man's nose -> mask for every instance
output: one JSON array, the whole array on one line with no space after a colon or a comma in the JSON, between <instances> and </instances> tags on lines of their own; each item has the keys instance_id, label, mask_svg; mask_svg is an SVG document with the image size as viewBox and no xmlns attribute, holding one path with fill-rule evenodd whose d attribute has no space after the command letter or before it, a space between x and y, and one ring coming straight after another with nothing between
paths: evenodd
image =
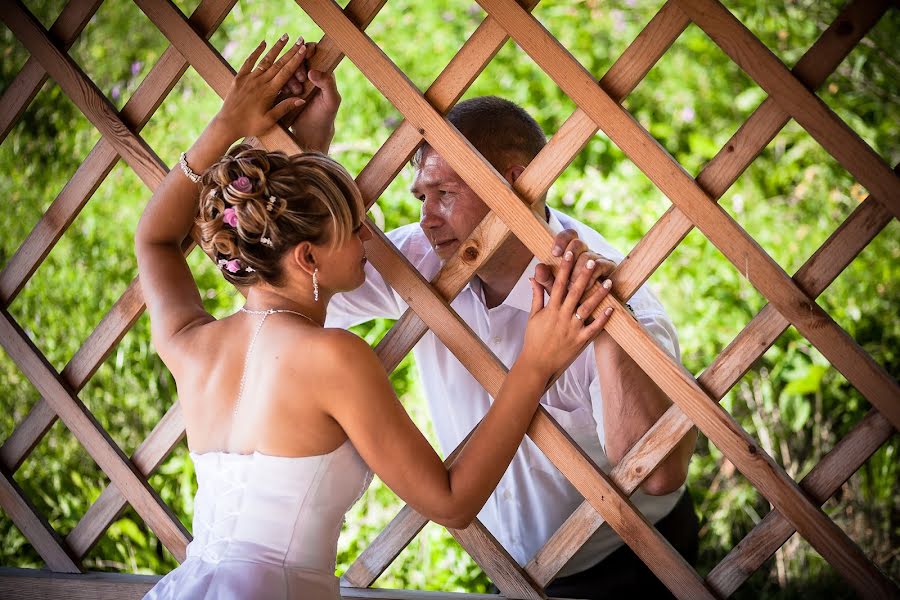
<instances>
[{"instance_id":1,"label":"man's nose","mask_svg":"<svg viewBox=\"0 0 900 600\"><path fill-rule=\"evenodd\" d=\"M440 213L440 209L439 204L426 198L421 207L420 225L424 228L436 228L443 224L443 219Z\"/></svg>"}]
</instances>

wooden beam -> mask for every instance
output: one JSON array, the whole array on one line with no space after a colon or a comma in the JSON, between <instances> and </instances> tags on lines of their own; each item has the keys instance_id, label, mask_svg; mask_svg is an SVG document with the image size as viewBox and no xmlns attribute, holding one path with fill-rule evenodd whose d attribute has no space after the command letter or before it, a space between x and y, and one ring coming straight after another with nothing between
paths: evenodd
<instances>
[{"instance_id":1,"label":"wooden beam","mask_svg":"<svg viewBox=\"0 0 900 600\"><path fill-rule=\"evenodd\" d=\"M34 228L0 273L0 305L9 306L117 162L120 155L110 141L101 138ZM136 133L140 132L185 72L189 63L170 45L126 103L120 114L124 125ZM219 26L237 0L203 0L192 15L190 21L194 29L208 38ZM69 5L88 5L83 2L73 2Z\"/></svg>"},{"instance_id":2,"label":"wooden beam","mask_svg":"<svg viewBox=\"0 0 900 600\"><path fill-rule=\"evenodd\" d=\"M44 28L22 4L20 0L8 2L0 17L32 54L56 81L66 94L112 145L147 186L154 187L162 180L168 170L165 165L141 137L127 127L112 104L69 56L53 44Z\"/></svg>"},{"instance_id":3,"label":"wooden beam","mask_svg":"<svg viewBox=\"0 0 900 600\"><path fill-rule=\"evenodd\" d=\"M877 576L877 571L853 543L818 508L811 505L797 486L718 405L713 404L683 368L676 366L652 340L634 319L630 319L620 310L610 321L607 329L629 354L663 386L675 402L683 404L704 431L774 503L795 520L799 530L843 572L854 575L857 584L871 590L874 586L863 582ZM346 20L334 4L309 0L300 2L322 28L344 44L344 51L396 107L418 126L422 135L491 207L535 254L550 264L557 263L549 254L551 236L545 225L537 222L521 204L496 171L451 127L425 101L415 88L377 47ZM539 42L543 55L537 58L539 63L553 62L556 66L578 64L560 48L555 54L546 52L549 35L527 13L511 2L496 3L483 1L481 5L487 7L530 54L537 54L535 42ZM558 72L556 78L583 107L600 97L600 105L613 115L621 115L621 109L602 94L594 96L595 86L587 73L589 84L572 86ZM662 149L649 143L646 133L635 138L647 153L639 161L644 162ZM619 119L614 125L625 128L612 137L621 138L632 127L639 127L635 121ZM737 224L724 219L724 228L718 234L733 233ZM655 161L671 176L671 160ZM697 213L695 220L707 225L708 216ZM619 144L632 144L633 140L616 139ZM712 204L704 197L704 212ZM608 296L603 307L615 304ZM687 191L696 197L697 189L688 187ZM591 114L595 121L604 121L598 114ZM668 187L672 182L656 181ZM614 107L605 106L607 99Z\"/></svg>"},{"instance_id":4,"label":"wooden beam","mask_svg":"<svg viewBox=\"0 0 900 600\"><path fill-rule=\"evenodd\" d=\"M102 470L119 488L136 511L162 542L179 560L183 560L189 535L186 529L96 420L87 408L64 384L57 373L5 309L0 309L0 342L10 357L42 395Z\"/></svg>"},{"instance_id":5,"label":"wooden beam","mask_svg":"<svg viewBox=\"0 0 900 600\"><path fill-rule=\"evenodd\" d=\"M888 208L895 218L900 218L900 179L874 150L869 146L820 99L795 77L773 53L717 0L679 0L679 5L704 32L761 87L866 188Z\"/></svg>"},{"instance_id":6,"label":"wooden beam","mask_svg":"<svg viewBox=\"0 0 900 600\"><path fill-rule=\"evenodd\" d=\"M60 572L71 573L80 573L81 569L76 558L66 544L46 520L28 500L24 492L11 476L0 469L0 506L14 524L38 553L50 569Z\"/></svg>"},{"instance_id":7,"label":"wooden beam","mask_svg":"<svg viewBox=\"0 0 900 600\"><path fill-rule=\"evenodd\" d=\"M2 143L47 80L47 72L34 57L30 56L21 70L5 90L0 98L0 143ZM78 37L97 10L103 0L69 0L52 26L49 32L51 37L59 42L66 52Z\"/></svg>"}]
</instances>

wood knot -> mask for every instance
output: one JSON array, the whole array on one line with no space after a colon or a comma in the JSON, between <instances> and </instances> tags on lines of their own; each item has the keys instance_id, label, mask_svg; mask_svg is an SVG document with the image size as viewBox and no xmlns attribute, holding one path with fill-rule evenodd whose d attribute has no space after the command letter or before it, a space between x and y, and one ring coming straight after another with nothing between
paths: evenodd
<instances>
[{"instance_id":1,"label":"wood knot","mask_svg":"<svg viewBox=\"0 0 900 600\"><path fill-rule=\"evenodd\" d=\"M641 466L636 466L634 469L635 474L640 475L643 471L643 467Z\"/></svg>"},{"instance_id":2,"label":"wood knot","mask_svg":"<svg viewBox=\"0 0 900 600\"><path fill-rule=\"evenodd\" d=\"M845 36L849 35L854 31L854 27L851 21L845 20L841 20L837 25L835 29L836 34L841 36Z\"/></svg>"},{"instance_id":3,"label":"wood knot","mask_svg":"<svg viewBox=\"0 0 900 600\"><path fill-rule=\"evenodd\" d=\"M730 152L734 152L735 150L735 148L733 144L729 144L727 147L727 151Z\"/></svg>"},{"instance_id":4,"label":"wood knot","mask_svg":"<svg viewBox=\"0 0 900 600\"><path fill-rule=\"evenodd\" d=\"M757 447L753 444L749 444L748 447L748 452L752 455L756 455L757 451Z\"/></svg>"},{"instance_id":5,"label":"wood knot","mask_svg":"<svg viewBox=\"0 0 900 600\"><path fill-rule=\"evenodd\" d=\"M424 137L425 133L425 129L423 128L418 128L418 130L417 130L419 134L420 135Z\"/></svg>"},{"instance_id":6,"label":"wood knot","mask_svg":"<svg viewBox=\"0 0 900 600\"><path fill-rule=\"evenodd\" d=\"M463 250L462 256L463 260L467 262L473 262L477 260L480 254L480 253L476 245L470 245Z\"/></svg>"}]
</instances>

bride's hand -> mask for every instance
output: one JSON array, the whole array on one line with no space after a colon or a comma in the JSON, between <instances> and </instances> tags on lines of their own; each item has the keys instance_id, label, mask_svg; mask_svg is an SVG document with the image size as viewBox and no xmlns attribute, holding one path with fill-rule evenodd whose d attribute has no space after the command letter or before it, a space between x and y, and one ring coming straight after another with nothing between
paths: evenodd
<instances>
[{"instance_id":1,"label":"bride's hand","mask_svg":"<svg viewBox=\"0 0 900 600\"><path fill-rule=\"evenodd\" d=\"M581 303L580 300L588 285L593 282L592 273L597 266L595 261L589 261L583 266L576 267L573 252L567 252L558 268L548 304L544 306L544 288L532 278L533 297L531 314L528 321L521 355L531 366L549 377L569 364L587 343L599 334L608 321L613 309L608 308L600 317L589 323L590 316L608 294L611 285L600 286Z\"/></svg>"},{"instance_id":2,"label":"bride's hand","mask_svg":"<svg viewBox=\"0 0 900 600\"><path fill-rule=\"evenodd\" d=\"M281 37L257 64L258 59L265 49L265 41L261 42L245 61L235 76L216 119L237 138L263 135L268 131L285 115L293 109L303 104L303 100L296 98L289 98L275 104L276 97L303 61L307 46L301 43L295 44L279 58L278 57L288 40L286 35Z\"/></svg>"}]
</instances>

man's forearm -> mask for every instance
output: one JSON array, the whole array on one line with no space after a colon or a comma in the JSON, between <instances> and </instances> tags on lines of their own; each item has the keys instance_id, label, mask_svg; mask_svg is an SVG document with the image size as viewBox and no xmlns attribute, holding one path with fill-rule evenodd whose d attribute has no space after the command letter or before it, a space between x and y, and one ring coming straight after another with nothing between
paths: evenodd
<instances>
[{"instance_id":1,"label":"man's forearm","mask_svg":"<svg viewBox=\"0 0 900 600\"><path fill-rule=\"evenodd\" d=\"M613 339L607 332L603 332L594 343L595 353L603 400L603 411L606 453L612 464L618 463L627 452L666 411L673 403L653 381ZM688 466L696 441L696 430L692 429L676 446L669 455L644 482L642 489L649 494L661 495L676 490L685 481Z\"/></svg>"}]
</instances>

